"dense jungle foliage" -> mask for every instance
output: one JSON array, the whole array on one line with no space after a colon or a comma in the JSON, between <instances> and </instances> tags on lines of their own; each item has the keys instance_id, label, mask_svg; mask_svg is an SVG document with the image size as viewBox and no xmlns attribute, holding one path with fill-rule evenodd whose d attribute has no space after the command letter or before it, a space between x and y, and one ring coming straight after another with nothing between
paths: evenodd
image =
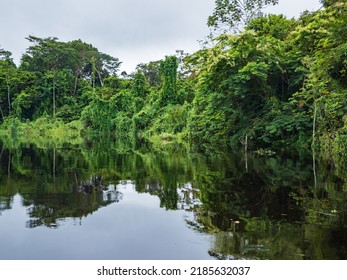
<instances>
[{"instance_id":1,"label":"dense jungle foliage","mask_svg":"<svg viewBox=\"0 0 347 280\"><path fill-rule=\"evenodd\" d=\"M95 47L80 40L63 42L55 38L27 37L30 44L17 67L13 61L11 52L0 49L0 120L2 133L24 137L58 137L63 134L75 138L85 134L101 134L111 138L140 136L153 141L181 141L200 149L216 147L226 149L245 146L249 150L267 149L276 150L291 148L314 148L325 153L345 155L347 151L347 78L347 2L340 0L322 1L323 8L313 13L304 12L299 19L288 19L281 15L255 15L254 11L266 4L275 4L279 1L252 1L257 4L242 12L227 1L216 1L216 9L208 21L209 25L219 31L219 35L211 37L201 50L189 55L181 51L157 61L139 65L133 74L119 73L120 60L101 52ZM229 26L227 31L220 32L222 24ZM240 28L240 21L244 25L236 32L234 28Z\"/></svg>"}]
</instances>

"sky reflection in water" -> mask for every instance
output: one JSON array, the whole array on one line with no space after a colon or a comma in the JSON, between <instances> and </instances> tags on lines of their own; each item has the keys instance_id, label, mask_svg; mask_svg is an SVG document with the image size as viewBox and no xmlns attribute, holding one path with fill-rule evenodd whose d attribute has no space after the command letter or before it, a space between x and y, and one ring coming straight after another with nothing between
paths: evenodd
<instances>
[{"instance_id":1,"label":"sky reflection in water","mask_svg":"<svg viewBox=\"0 0 347 280\"><path fill-rule=\"evenodd\" d=\"M114 147L101 142L95 142L89 147L66 145L60 148L38 148L31 144L9 149L3 147L0 154L0 259L254 259L347 259L347 173L342 162L337 170L328 162L317 159L316 166L312 166L312 156L273 155L267 156L224 154L205 155L176 150L165 152Z\"/></svg>"},{"instance_id":2,"label":"sky reflection in water","mask_svg":"<svg viewBox=\"0 0 347 280\"><path fill-rule=\"evenodd\" d=\"M117 186L117 190L123 194L123 199L106 207L101 208L97 211L82 218L71 218L59 219L57 228L39 227L30 229L24 226L28 221L27 208L23 207L21 202L22 198L18 194L14 196L11 210L2 212L0 219L0 236L1 244L0 259L7 259L202 259L207 259L211 258L208 253L211 236L190 230L185 221L193 218L193 213L182 211L168 211L158 206L160 202L157 196L144 193L137 193L133 184L128 182Z\"/></svg>"}]
</instances>

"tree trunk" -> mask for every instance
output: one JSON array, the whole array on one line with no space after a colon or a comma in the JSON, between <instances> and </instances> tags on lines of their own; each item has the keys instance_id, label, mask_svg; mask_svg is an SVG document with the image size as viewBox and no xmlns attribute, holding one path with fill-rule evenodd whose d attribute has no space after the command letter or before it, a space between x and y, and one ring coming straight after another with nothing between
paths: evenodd
<instances>
[{"instance_id":1,"label":"tree trunk","mask_svg":"<svg viewBox=\"0 0 347 280\"><path fill-rule=\"evenodd\" d=\"M312 154L312 165L314 180L314 186L316 190L317 187L317 181L316 166L315 152L313 149Z\"/></svg>"},{"instance_id":2,"label":"tree trunk","mask_svg":"<svg viewBox=\"0 0 347 280\"><path fill-rule=\"evenodd\" d=\"M248 136L246 133L245 138L245 145L244 149L245 163L245 167L247 173L248 171L248 158L247 154L248 146Z\"/></svg>"},{"instance_id":3,"label":"tree trunk","mask_svg":"<svg viewBox=\"0 0 347 280\"><path fill-rule=\"evenodd\" d=\"M56 112L56 99L55 84L55 80L53 77L53 84L52 93L53 109L53 118L55 118Z\"/></svg>"},{"instance_id":4,"label":"tree trunk","mask_svg":"<svg viewBox=\"0 0 347 280\"><path fill-rule=\"evenodd\" d=\"M316 123L317 107L316 103L315 101L314 106L313 118L312 131L312 139L311 148L314 149L315 142L316 128Z\"/></svg>"},{"instance_id":5,"label":"tree trunk","mask_svg":"<svg viewBox=\"0 0 347 280\"><path fill-rule=\"evenodd\" d=\"M316 189L317 185L317 181L316 168L315 151L315 146L316 124L317 110L317 106L315 101L314 104L313 120L312 129L312 142L311 146L312 152L312 164L314 180L314 186Z\"/></svg>"},{"instance_id":6,"label":"tree trunk","mask_svg":"<svg viewBox=\"0 0 347 280\"><path fill-rule=\"evenodd\" d=\"M6 80L7 86L7 98L8 102L9 116L11 113L11 89L10 84L8 80L8 79Z\"/></svg>"},{"instance_id":7,"label":"tree trunk","mask_svg":"<svg viewBox=\"0 0 347 280\"><path fill-rule=\"evenodd\" d=\"M100 81L101 86L103 86L103 82L101 76L100 71L96 70L97 73Z\"/></svg>"},{"instance_id":8,"label":"tree trunk","mask_svg":"<svg viewBox=\"0 0 347 280\"><path fill-rule=\"evenodd\" d=\"M73 95L76 95L78 82L78 75L76 75L74 84L74 88Z\"/></svg>"},{"instance_id":9,"label":"tree trunk","mask_svg":"<svg viewBox=\"0 0 347 280\"><path fill-rule=\"evenodd\" d=\"M4 119L4 116L3 111L0 105L0 111L2 119Z\"/></svg>"}]
</instances>

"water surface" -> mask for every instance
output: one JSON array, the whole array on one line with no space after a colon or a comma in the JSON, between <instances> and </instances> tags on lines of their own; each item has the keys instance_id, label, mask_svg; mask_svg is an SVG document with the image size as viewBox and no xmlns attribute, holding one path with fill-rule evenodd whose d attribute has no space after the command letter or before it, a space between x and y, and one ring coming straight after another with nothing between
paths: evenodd
<instances>
[{"instance_id":1,"label":"water surface","mask_svg":"<svg viewBox=\"0 0 347 280\"><path fill-rule=\"evenodd\" d=\"M1 145L0 165L0 259L346 259L347 253L347 198L346 169L320 160L312 160L312 155L288 155L258 156L252 153L237 155L229 153L198 154L174 149L166 152L133 147L112 145L99 142L80 145L51 145L39 147L33 144Z\"/></svg>"}]
</instances>

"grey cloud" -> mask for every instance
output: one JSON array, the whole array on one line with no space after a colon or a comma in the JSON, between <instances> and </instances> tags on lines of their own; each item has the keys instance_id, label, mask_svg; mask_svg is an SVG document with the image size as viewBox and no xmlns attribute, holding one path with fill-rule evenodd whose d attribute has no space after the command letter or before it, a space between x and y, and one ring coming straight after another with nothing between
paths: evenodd
<instances>
[{"instance_id":1,"label":"grey cloud","mask_svg":"<svg viewBox=\"0 0 347 280\"><path fill-rule=\"evenodd\" d=\"M28 42L24 39L29 35L33 35L41 37L57 37L63 41L80 39L113 56L118 57L126 64L130 59L132 67L137 60L138 63L146 61L150 58L160 59L164 52L172 52L176 49L181 49L190 52L199 47L197 41L207 36L209 31L206 24L208 16L213 12L214 0L81 0L0 0L2 15L0 19L0 46L14 53L16 62L28 46ZM300 5L292 5L294 1L303 1L301 0L284 0L280 2L283 11L295 9L302 12ZM305 0L305 2L318 2L318 0Z\"/></svg>"},{"instance_id":2,"label":"grey cloud","mask_svg":"<svg viewBox=\"0 0 347 280\"><path fill-rule=\"evenodd\" d=\"M165 49L177 42L185 42L189 41L189 45L194 44L208 33L206 22L208 16L213 10L213 1L209 0L105 0L94 1L90 0L57 0L53 1L41 0L31 0L27 1L11 0L2 4L2 10L6 11L0 19L0 25L6 27L0 29L0 42L1 46L13 52L18 57L24 52L28 45L24 38L30 35L42 37L57 37L63 41L81 39L101 49L112 50L118 50L123 54L127 50L140 55L142 49L149 49L152 45L154 49L160 48ZM113 55L117 57L117 53L109 53ZM185 45L180 47L185 50ZM145 61L145 57L140 60Z\"/></svg>"}]
</instances>

